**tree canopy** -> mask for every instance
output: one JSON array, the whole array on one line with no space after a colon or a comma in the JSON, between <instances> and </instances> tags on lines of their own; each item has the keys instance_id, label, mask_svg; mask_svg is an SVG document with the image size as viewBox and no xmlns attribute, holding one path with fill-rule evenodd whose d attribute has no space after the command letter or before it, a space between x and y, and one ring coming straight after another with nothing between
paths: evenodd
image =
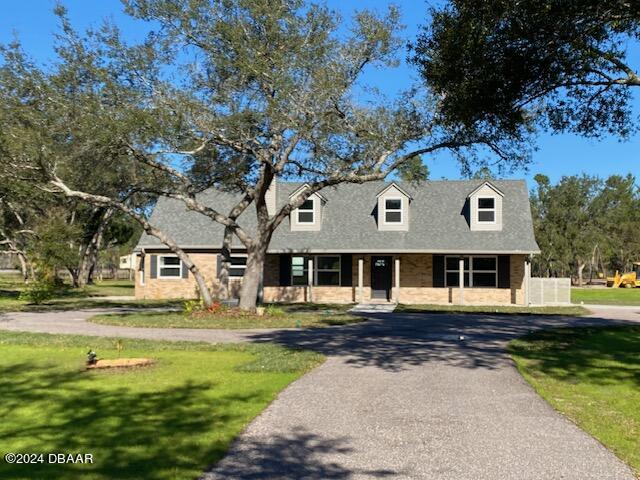
<instances>
[{"instance_id":1,"label":"tree canopy","mask_svg":"<svg viewBox=\"0 0 640 480\"><path fill-rule=\"evenodd\" d=\"M411 57L420 70L422 77L438 96L444 118L453 123L460 122L467 125L480 122L516 135L527 135L534 121L556 132L572 132L591 137L604 135L627 136L635 129L631 101L631 87L640 87L640 78L629 56L629 45L640 38L640 3L623 0L602 1L594 0L452 0L442 6L430 10L431 20L423 29L413 46Z\"/></svg>"},{"instance_id":2,"label":"tree canopy","mask_svg":"<svg viewBox=\"0 0 640 480\"><path fill-rule=\"evenodd\" d=\"M136 219L148 234L155 235L183 260L196 279L205 302L212 301L198 267L176 243L148 220L141 206L147 198L163 196L183 202L186 207L226 226L225 245L234 234L249 253L240 306L254 308L266 251L275 229L314 192L345 182L359 183L382 179L394 171L414 181L427 175L421 159L446 148L465 162L473 161L479 145L487 147L509 166L527 161L511 139L481 125L464 126L443 124L431 95L411 89L393 99L375 95L367 102L358 99L364 70L371 66L391 68L402 49L398 10L393 7L379 15L362 9L348 23L323 5L299 0L234 0L222 2L210 0L125 0L126 13L153 26L144 42L127 44L114 24L79 35L68 22L63 8L58 8L63 30L58 40L58 61L50 71L29 61L18 46L5 49L5 96L9 111L20 111L18 117L6 116L11 127L21 131L22 145L13 145L6 164L14 175L14 167L56 192L104 208L120 210ZM310 187L270 214L264 197L274 178L306 180ZM199 201L199 192L212 186L237 191L238 203L228 212ZM257 231L249 231L242 219L251 214L257 219ZM89 169L94 179L104 172L105 182L86 182Z\"/></svg>"}]
</instances>

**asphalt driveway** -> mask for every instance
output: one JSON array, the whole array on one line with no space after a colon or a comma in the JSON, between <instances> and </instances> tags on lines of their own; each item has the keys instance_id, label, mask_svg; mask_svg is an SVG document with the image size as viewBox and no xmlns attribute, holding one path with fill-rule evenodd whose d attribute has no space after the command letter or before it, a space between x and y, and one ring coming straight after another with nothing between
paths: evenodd
<instances>
[{"instance_id":1,"label":"asphalt driveway","mask_svg":"<svg viewBox=\"0 0 640 480\"><path fill-rule=\"evenodd\" d=\"M617 321L640 321L639 309L598 309L593 316L581 319L552 317L493 315L411 314L378 315L367 323L316 330L228 331L153 329L131 329L86 323L87 312L0 315L0 329L189 340L273 342L318 350L329 356L326 363L290 386L247 428L224 459L202 478L210 479L324 479L369 478L480 479L635 479L631 471L602 445L548 406L523 380L504 351L507 341L534 329L571 324L596 324Z\"/></svg>"}]
</instances>

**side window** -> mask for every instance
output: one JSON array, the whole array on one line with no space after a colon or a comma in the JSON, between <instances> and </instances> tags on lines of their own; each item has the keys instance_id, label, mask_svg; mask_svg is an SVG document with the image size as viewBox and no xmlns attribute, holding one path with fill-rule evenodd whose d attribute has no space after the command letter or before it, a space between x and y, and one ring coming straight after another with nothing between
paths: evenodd
<instances>
[{"instance_id":1,"label":"side window","mask_svg":"<svg viewBox=\"0 0 640 480\"><path fill-rule=\"evenodd\" d=\"M495 198L491 197L479 197L478 200L478 222L483 223L494 223L496 218Z\"/></svg>"},{"instance_id":2,"label":"side window","mask_svg":"<svg viewBox=\"0 0 640 480\"><path fill-rule=\"evenodd\" d=\"M229 278L239 278L243 277L246 269L247 256L237 255L233 255L230 257Z\"/></svg>"},{"instance_id":3,"label":"side window","mask_svg":"<svg viewBox=\"0 0 640 480\"><path fill-rule=\"evenodd\" d=\"M182 264L181 260L177 257L173 256L158 256L158 266L159 278L180 278L182 270Z\"/></svg>"}]
</instances>

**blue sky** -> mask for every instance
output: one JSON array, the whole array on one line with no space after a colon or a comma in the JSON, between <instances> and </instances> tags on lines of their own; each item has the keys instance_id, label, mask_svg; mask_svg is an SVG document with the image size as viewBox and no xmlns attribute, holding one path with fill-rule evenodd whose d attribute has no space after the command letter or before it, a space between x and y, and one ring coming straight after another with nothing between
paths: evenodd
<instances>
[{"instance_id":1,"label":"blue sky","mask_svg":"<svg viewBox=\"0 0 640 480\"><path fill-rule=\"evenodd\" d=\"M541 134L537 142L539 149L535 152L528 172L518 171L509 176L513 178L527 178L530 188L533 183L532 177L538 173L545 173L555 182L563 175L586 173L603 176L631 173L640 178L640 134L622 143L615 137L597 141L566 134L560 135ZM10 42L17 35L27 51L38 60L45 61L52 59L52 34L56 31L57 23L52 11L55 4L54 0L15 0L4 3L3 14L0 18L0 43ZM103 18L111 18L130 40L140 38L144 31L139 24L125 15L119 0L63 0L62 4L68 8L70 17L75 27L80 29L100 23ZM367 73L367 82L374 84L384 92L391 94L409 85L417 79L413 69L404 63L393 71L372 70ZM427 6L434 3L421 0L404 0L395 2L401 9L405 26L404 36L408 39L415 38L420 24L424 22ZM459 165L446 154L427 160L432 179L445 178L460 178ZM361 0L327 0L328 5L348 18L356 8L362 8L366 3ZM388 2L380 0L368 0L369 8L383 8ZM640 112L640 100L636 94L636 113ZM633 46L634 57L640 55L640 48Z\"/></svg>"}]
</instances>

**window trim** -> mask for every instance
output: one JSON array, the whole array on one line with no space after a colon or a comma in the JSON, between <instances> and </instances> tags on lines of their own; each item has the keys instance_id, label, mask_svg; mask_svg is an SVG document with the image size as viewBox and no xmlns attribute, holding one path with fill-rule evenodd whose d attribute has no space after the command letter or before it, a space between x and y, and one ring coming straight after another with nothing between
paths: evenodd
<instances>
[{"instance_id":1,"label":"window trim","mask_svg":"<svg viewBox=\"0 0 640 480\"><path fill-rule=\"evenodd\" d=\"M145 286L145 255L140 255L139 258L139 277L140 284L141 286Z\"/></svg>"},{"instance_id":2,"label":"window trim","mask_svg":"<svg viewBox=\"0 0 640 480\"><path fill-rule=\"evenodd\" d=\"M164 255L158 255L156 260L157 262L157 278L163 280L171 280L182 279L183 262L180 258L175 255L166 254ZM160 260L165 258L177 258L180 264L177 265L165 266L165 268L178 268L178 276L168 275L162 275L162 267L163 269L162 260Z\"/></svg>"},{"instance_id":3,"label":"window trim","mask_svg":"<svg viewBox=\"0 0 640 480\"><path fill-rule=\"evenodd\" d=\"M302 205L296 209L296 223L299 225L315 225L316 221L316 199L311 196L304 201L312 201L312 209L308 210L303 210L300 208ZM311 212L313 220L311 222L305 221L300 221L300 213L302 212L307 213Z\"/></svg>"},{"instance_id":4,"label":"window trim","mask_svg":"<svg viewBox=\"0 0 640 480\"><path fill-rule=\"evenodd\" d=\"M290 258L290 286L299 287L305 287L309 286L308 283L308 256L300 255L292 255ZM298 276L296 278L304 278L304 284L294 284L294 279L293 268L294 267L293 262L293 258L302 258L303 260L302 265L302 269L303 273L302 277Z\"/></svg>"},{"instance_id":5,"label":"window trim","mask_svg":"<svg viewBox=\"0 0 640 480\"><path fill-rule=\"evenodd\" d=\"M400 225L404 224L404 203L402 197L383 197L383 202L382 223L385 225ZM386 213L389 212L400 212L400 222L388 222L386 219ZM388 200L400 200L400 209L388 209L386 204Z\"/></svg>"},{"instance_id":6,"label":"window trim","mask_svg":"<svg viewBox=\"0 0 640 480\"><path fill-rule=\"evenodd\" d=\"M314 286L318 286L322 287L326 286L329 287L342 286L342 280L341 271L342 273L341 255L335 254L337 255L316 255L312 257L314 262L313 267L314 270L313 275L313 280ZM335 272L338 271L338 277L339 281L337 285L318 285L318 272ZM329 258L338 258L338 269L318 269L318 257Z\"/></svg>"},{"instance_id":7,"label":"window trim","mask_svg":"<svg viewBox=\"0 0 640 480\"><path fill-rule=\"evenodd\" d=\"M497 224L497 198L493 196L478 196L477 199L476 208L477 212L476 213L476 217L477 223L482 224ZM493 199L493 208L480 208L480 199ZM480 220L480 211L485 212L493 212L493 221Z\"/></svg>"},{"instance_id":8,"label":"window trim","mask_svg":"<svg viewBox=\"0 0 640 480\"><path fill-rule=\"evenodd\" d=\"M229 263L228 279L242 279L247 268L246 263L243 265L232 265L231 260ZM229 256L230 261L233 257L238 257L247 258L249 254L243 253L231 253ZM233 275L231 274L231 270L235 268L236 269L241 269L244 271L242 275L241 276Z\"/></svg>"},{"instance_id":9,"label":"window trim","mask_svg":"<svg viewBox=\"0 0 640 480\"><path fill-rule=\"evenodd\" d=\"M291 255L290 274L290 286L299 287L306 287L310 286L308 282L309 271L308 266L308 260L313 259L313 282L311 286L316 287L342 287L342 255L338 254L326 254L324 255ZM302 268L304 275L305 283L302 285L294 284L293 265L293 258L298 258L303 258L303 263ZM318 285L318 272L337 272L339 281L338 285ZM337 258L338 260L338 267L334 269L322 269L318 268L319 263L317 259L322 257Z\"/></svg>"},{"instance_id":10,"label":"window trim","mask_svg":"<svg viewBox=\"0 0 640 480\"><path fill-rule=\"evenodd\" d=\"M498 255L464 255L463 258L469 258L469 268L463 271L463 276L466 272L469 276L469 285L463 288L498 288ZM480 286L474 287L473 282L473 273L495 273L495 286ZM486 270L474 269L473 264L474 258L495 258L495 270ZM447 269L447 259L450 258L460 259L460 255L446 255L444 263L444 280L446 288L459 288L459 280L457 285L448 285L447 280L447 273L452 272L459 273L459 268L455 269L456 270Z\"/></svg>"}]
</instances>

